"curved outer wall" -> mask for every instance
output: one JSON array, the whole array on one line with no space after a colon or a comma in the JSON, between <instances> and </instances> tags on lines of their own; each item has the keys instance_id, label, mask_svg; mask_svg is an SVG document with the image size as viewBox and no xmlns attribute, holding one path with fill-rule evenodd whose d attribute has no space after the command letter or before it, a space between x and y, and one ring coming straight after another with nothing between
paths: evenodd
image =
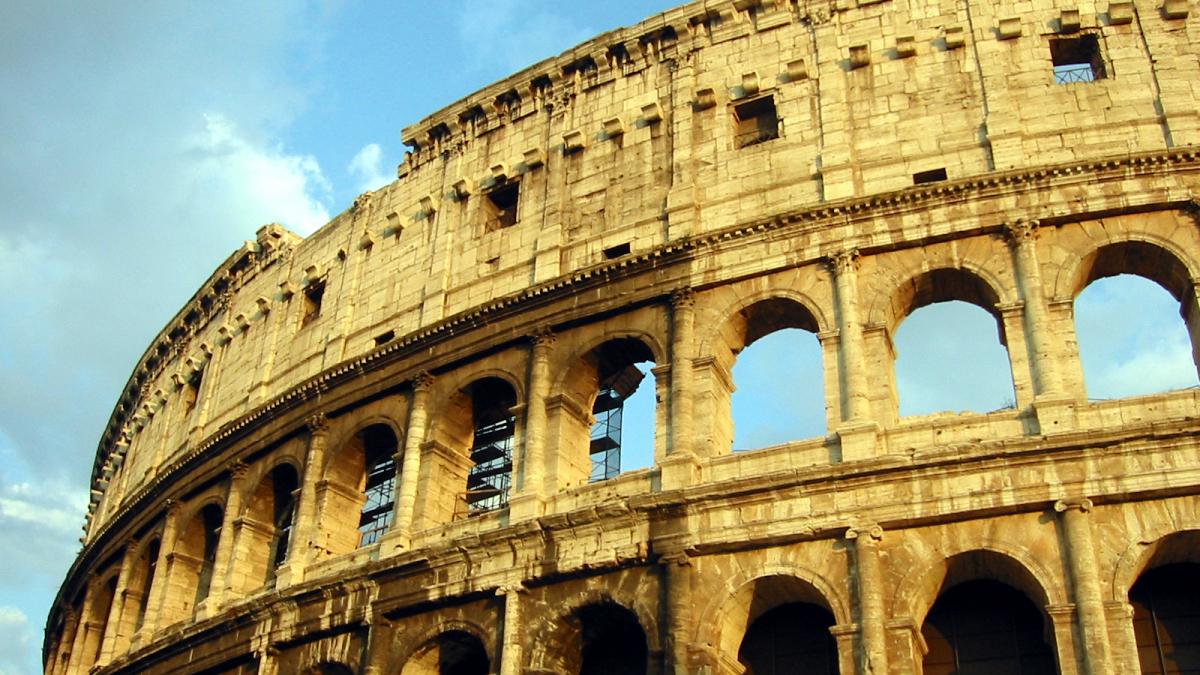
<instances>
[{"instance_id":1,"label":"curved outer wall","mask_svg":"<svg viewBox=\"0 0 1200 675\"><path fill-rule=\"evenodd\" d=\"M85 540L47 622L46 672L424 672L439 635L475 636L495 673L554 672L577 667L580 607L621 605L645 631L649 672L739 672L737 648L762 599L811 601L831 612L841 673L917 672L926 646L919 629L939 590L966 570L1016 586L1041 610L1060 672L1138 672L1127 593L1141 571L1163 557L1195 562L1200 518L1196 391L1089 403L1075 343L1073 299L1094 278L1127 272L1152 278L1177 297L1196 344L1200 235L1196 215L1200 20L1183 0L1064 4L930 0L812 3L743 0L691 4L603 36L497 83L403 131L411 151L393 184L360 197L351 209L305 240L269 225L219 268L145 352L98 447ZM891 333L914 308L949 298L977 303L995 316L1011 361L1016 407L991 413L899 417ZM735 356L759 335L785 325L816 332L824 357L824 389L829 436L733 455L729 405ZM587 436L605 342L616 339L656 362L645 383L658 391L653 467L588 484ZM508 506L465 518L473 413L485 380L512 393L513 482ZM368 426L393 434L397 476L391 525L374 544L356 546ZM1050 54L1058 41L1096 44L1095 81L1056 85ZM287 494L295 500L282 564L269 560Z\"/></svg>"}]
</instances>

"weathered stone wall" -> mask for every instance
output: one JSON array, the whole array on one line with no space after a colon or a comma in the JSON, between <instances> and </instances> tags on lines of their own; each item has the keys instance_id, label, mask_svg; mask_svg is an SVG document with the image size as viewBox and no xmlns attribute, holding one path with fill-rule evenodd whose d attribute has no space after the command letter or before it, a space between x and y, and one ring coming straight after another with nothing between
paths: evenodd
<instances>
[{"instance_id":1,"label":"weathered stone wall","mask_svg":"<svg viewBox=\"0 0 1200 675\"><path fill-rule=\"evenodd\" d=\"M1089 403L1076 345L1073 300L1095 278L1130 272L1158 282L1178 300L1195 345L1200 343L1196 120L1197 20L1181 0L1073 4L908 1L814 4L742 1L691 4L599 38L476 93L404 131L412 150L395 183L360 198L351 209L305 240L271 225L223 264L148 350L120 401L98 450L88 533L47 626L47 671L430 672L442 652L478 647L496 673L575 670L590 606L644 630L650 672L739 672L738 649L751 621L784 601L817 604L832 613L841 673L920 672L923 620L943 587L974 578L996 579L1022 592L1042 612L1061 673L1137 672L1127 592L1145 568L1196 558L1200 483L1196 390ZM940 300L966 300L993 314L1012 366L1015 407L986 414L899 415L892 333L914 309ZM827 436L734 455L730 400L736 356L759 336L787 326L814 332L822 345ZM657 392L653 467L588 484L588 433L602 369L618 347L655 364L643 383ZM484 381L513 393L513 484L506 507L466 517L475 386ZM362 433L378 424L396 438L394 512L380 542L357 547L366 458ZM1095 37L1103 79L1056 85L1051 45ZM501 222L494 190L517 181L517 220ZM738 115L770 98L775 124L739 125Z\"/></svg>"}]
</instances>

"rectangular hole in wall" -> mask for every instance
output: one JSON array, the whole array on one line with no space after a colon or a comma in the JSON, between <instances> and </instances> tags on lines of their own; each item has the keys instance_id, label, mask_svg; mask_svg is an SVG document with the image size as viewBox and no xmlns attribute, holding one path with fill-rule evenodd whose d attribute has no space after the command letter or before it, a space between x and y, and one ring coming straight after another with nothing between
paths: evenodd
<instances>
[{"instance_id":1,"label":"rectangular hole in wall","mask_svg":"<svg viewBox=\"0 0 1200 675\"><path fill-rule=\"evenodd\" d=\"M627 242L622 244L605 249L604 249L603 253L606 259L614 259L629 254L630 250L630 244Z\"/></svg>"},{"instance_id":2,"label":"rectangular hole in wall","mask_svg":"<svg viewBox=\"0 0 1200 675\"><path fill-rule=\"evenodd\" d=\"M510 181L501 184L486 193L484 202L485 216L485 232L510 227L517 222L519 202L519 181Z\"/></svg>"},{"instance_id":3,"label":"rectangular hole in wall","mask_svg":"<svg viewBox=\"0 0 1200 675\"><path fill-rule=\"evenodd\" d=\"M395 338L395 330L390 330L375 337L374 341L376 348L390 342Z\"/></svg>"},{"instance_id":4,"label":"rectangular hole in wall","mask_svg":"<svg viewBox=\"0 0 1200 675\"><path fill-rule=\"evenodd\" d=\"M1050 43L1050 47L1055 83L1062 84L1091 82L1106 77L1097 36L1093 34L1085 34L1073 37L1053 39Z\"/></svg>"},{"instance_id":5,"label":"rectangular hole in wall","mask_svg":"<svg viewBox=\"0 0 1200 675\"><path fill-rule=\"evenodd\" d=\"M915 173L912 175L914 185L943 181L947 180L947 173L945 168L939 168Z\"/></svg>"},{"instance_id":6,"label":"rectangular hole in wall","mask_svg":"<svg viewBox=\"0 0 1200 675\"><path fill-rule=\"evenodd\" d=\"M301 323L302 327L309 324L320 316L321 308L325 286L324 281L316 281L309 284L304 290L304 306Z\"/></svg>"},{"instance_id":7,"label":"rectangular hole in wall","mask_svg":"<svg viewBox=\"0 0 1200 675\"><path fill-rule=\"evenodd\" d=\"M775 105L772 96L768 95L734 105L735 137L735 147L742 148L779 137L779 121Z\"/></svg>"}]
</instances>

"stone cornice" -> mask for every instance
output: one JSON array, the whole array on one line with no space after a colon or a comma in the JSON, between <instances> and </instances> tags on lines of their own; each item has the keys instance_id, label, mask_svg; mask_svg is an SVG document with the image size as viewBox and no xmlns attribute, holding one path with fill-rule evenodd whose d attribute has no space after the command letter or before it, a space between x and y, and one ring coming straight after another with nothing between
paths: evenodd
<instances>
[{"instance_id":1,"label":"stone cornice","mask_svg":"<svg viewBox=\"0 0 1200 675\"><path fill-rule=\"evenodd\" d=\"M751 242L765 236L795 235L807 231L816 231L878 217L925 209L939 204L999 196L1024 187L1057 187L1046 182L1098 182L1180 165L1200 166L1200 149L1190 147L1166 152L1144 153L1125 157L987 174L929 186L918 186L888 193L829 202L739 224L662 245L639 254L583 268L479 306L414 331L366 354L348 359L274 397L262 405L217 430L202 443L145 486L137 497L126 501L113 520L139 502L141 495L152 493L167 477L210 451L248 433L263 423L366 373L383 368L471 330L551 302L559 298L693 257L701 251L731 244ZM118 449L120 439L106 432L98 449L93 480L93 495L99 490L100 471ZM124 397L110 420L110 431L116 421L123 424L128 410L136 409L137 402L127 407ZM837 243L839 247L853 246L865 255L881 250L880 246L856 245L854 240ZM1186 203L1163 202L1140 205L1158 208L1186 207ZM1037 213L1044 225L1066 214ZM1071 212L1073 219L1087 218L1088 212ZM433 364L421 363L417 369L434 370ZM660 294L667 298L674 288L663 288ZM94 498L89 515L99 500ZM1005 225L997 220L997 231Z\"/></svg>"}]
</instances>

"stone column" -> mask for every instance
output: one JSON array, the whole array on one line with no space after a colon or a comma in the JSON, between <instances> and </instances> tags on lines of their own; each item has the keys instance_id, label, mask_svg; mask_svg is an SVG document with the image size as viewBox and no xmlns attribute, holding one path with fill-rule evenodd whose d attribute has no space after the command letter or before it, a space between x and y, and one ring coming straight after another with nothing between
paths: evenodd
<instances>
[{"instance_id":1,"label":"stone column","mask_svg":"<svg viewBox=\"0 0 1200 675\"><path fill-rule=\"evenodd\" d=\"M63 625L63 630L57 642L54 646L54 651L51 655L45 673L52 675L61 675L66 673L79 622L79 614L74 608L66 610Z\"/></svg>"},{"instance_id":2,"label":"stone column","mask_svg":"<svg viewBox=\"0 0 1200 675\"><path fill-rule=\"evenodd\" d=\"M668 632L665 653L667 664L666 673L676 675L689 675L688 655L688 646L691 621L692 598L690 573L691 561L684 552L663 556L660 560L665 569Z\"/></svg>"},{"instance_id":3,"label":"stone column","mask_svg":"<svg viewBox=\"0 0 1200 675\"><path fill-rule=\"evenodd\" d=\"M230 481L224 511L220 537L215 558L210 597L205 602L213 607L219 607L230 594L230 568L235 562L233 556L236 538L236 529L235 522L239 517L242 499L245 491L245 481L249 468L243 461L236 460L229 465Z\"/></svg>"},{"instance_id":4,"label":"stone column","mask_svg":"<svg viewBox=\"0 0 1200 675\"><path fill-rule=\"evenodd\" d=\"M520 675L523 658L523 645L521 636L523 632L521 598L524 588L519 585L505 586L498 589L497 593L504 598L503 634L501 652L500 675Z\"/></svg>"},{"instance_id":5,"label":"stone column","mask_svg":"<svg viewBox=\"0 0 1200 675\"><path fill-rule=\"evenodd\" d=\"M393 529L401 532L406 545L414 527L416 495L421 471L421 450L426 435L429 391L435 381L428 372L422 372L412 380L412 398L403 454L402 468L395 507L396 511L393 522Z\"/></svg>"},{"instance_id":6,"label":"stone column","mask_svg":"<svg viewBox=\"0 0 1200 675\"><path fill-rule=\"evenodd\" d=\"M841 461L852 461L876 456L877 426L872 418L867 380L863 329L858 310L857 250L849 250L828 258L828 263L835 277L839 343L841 349L840 368L842 383L840 399L842 416L841 423L836 429L839 438Z\"/></svg>"},{"instance_id":7,"label":"stone column","mask_svg":"<svg viewBox=\"0 0 1200 675\"><path fill-rule=\"evenodd\" d=\"M1059 513L1067 545L1068 566L1070 570L1075 603L1078 613L1083 644L1080 650L1083 655L1085 671L1090 675L1109 675L1110 649L1103 602L1089 522L1086 515L1092 509L1092 503L1088 498L1060 500L1054 504L1055 511Z\"/></svg>"},{"instance_id":8,"label":"stone column","mask_svg":"<svg viewBox=\"0 0 1200 675\"><path fill-rule=\"evenodd\" d=\"M1024 306L1024 313L1033 353L1033 367L1035 395L1063 393L1062 379L1057 367L1057 356L1041 278L1035 243L1039 221L1018 219L1004 225L1008 241L1014 252L1016 274Z\"/></svg>"},{"instance_id":9,"label":"stone column","mask_svg":"<svg viewBox=\"0 0 1200 675\"><path fill-rule=\"evenodd\" d=\"M146 644L147 639L156 631L160 624L162 611L170 581L169 557L177 543L177 533L181 504L174 500L168 500L165 505L165 521L160 543L155 575L152 581L146 600L148 608L139 635L144 636L140 644Z\"/></svg>"},{"instance_id":10,"label":"stone column","mask_svg":"<svg viewBox=\"0 0 1200 675\"><path fill-rule=\"evenodd\" d=\"M839 338L844 388L842 421L864 424L870 420L869 402L865 371L862 326L858 313L857 264L858 250L849 250L830 257L828 263L835 276Z\"/></svg>"},{"instance_id":11,"label":"stone column","mask_svg":"<svg viewBox=\"0 0 1200 675\"><path fill-rule=\"evenodd\" d=\"M694 335L694 293L686 288L676 291L671 297L672 317L671 370L671 446L669 455L694 455L692 431L692 358Z\"/></svg>"},{"instance_id":12,"label":"stone column","mask_svg":"<svg viewBox=\"0 0 1200 675\"><path fill-rule=\"evenodd\" d=\"M831 625L829 631L835 640L838 657L838 675L858 675L858 665L855 658L855 643L859 629L851 623L847 625Z\"/></svg>"},{"instance_id":13,"label":"stone column","mask_svg":"<svg viewBox=\"0 0 1200 675\"><path fill-rule=\"evenodd\" d=\"M525 435L526 441L522 476L518 476L517 493L521 495L530 495L543 500L546 494L545 477L545 449L547 430L546 400L549 394L550 384L549 359L556 340L555 334L545 330L532 338L533 345L530 367Z\"/></svg>"},{"instance_id":14,"label":"stone column","mask_svg":"<svg viewBox=\"0 0 1200 675\"><path fill-rule=\"evenodd\" d=\"M1106 615L1110 632L1110 646L1113 666L1116 673L1137 673L1141 667L1137 649L1136 637L1133 625L1134 609L1132 605L1125 601L1112 601L1105 603Z\"/></svg>"},{"instance_id":15,"label":"stone column","mask_svg":"<svg viewBox=\"0 0 1200 675\"><path fill-rule=\"evenodd\" d=\"M88 581L80 620L78 624L71 652L68 668L68 672L88 672L94 663L100 637L99 633L104 626L94 619L96 611L96 597L100 589L99 577L93 576Z\"/></svg>"},{"instance_id":16,"label":"stone column","mask_svg":"<svg viewBox=\"0 0 1200 675\"><path fill-rule=\"evenodd\" d=\"M105 625L103 640L99 656L97 660L98 664L106 664L113 658L114 654L120 647L125 601L129 580L136 562L136 557L137 540L130 540L127 544L123 557L111 605Z\"/></svg>"},{"instance_id":17,"label":"stone column","mask_svg":"<svg viewBox=\"0 0 1200 675\"><path fill-rule=\"evenodd\" d=\"M846 538L853 543L855 569L851 573L857 583L859 614L858 620L861 643L858 656L858 672L862 675L885 675L888 671L885 613L883 598L884 585L878 548L883 532L878 525L851 527L846 533Z\"/></svg>"},{"instance_id":18,"label":"stone column","mask_svg":"<svg viewBox=\"0 0 1200 675\"><path fill-rule=\"evenodd\" d=\"M318 412L307 421L310 439L297 505L293 530L296 538L290 544L291 550L287 567L289 572L288 583L293 584L303 581L305 564L315 555L314 545L318 539L317 488L324 470L326 445L329 431L328 420L323 412Z\"/></svg>"},{"instance_id":19,"label":"stone column","mask_svg":"<svg viewBox=\"0 0 1200 675\"><path fill-rule=\"evenodd\" d=\"M1038 224L1037 220L1018 219L1005 225L1005 233L1014 252L1015 269L1024 306L1025 327L1032 354L1031 372L1033 376L1034 404L1042 434L1074 429L1074 400L1065 390L1059 366L1060 352L1043 287L1035 244Z\"/></svg>"}]
</instances>

